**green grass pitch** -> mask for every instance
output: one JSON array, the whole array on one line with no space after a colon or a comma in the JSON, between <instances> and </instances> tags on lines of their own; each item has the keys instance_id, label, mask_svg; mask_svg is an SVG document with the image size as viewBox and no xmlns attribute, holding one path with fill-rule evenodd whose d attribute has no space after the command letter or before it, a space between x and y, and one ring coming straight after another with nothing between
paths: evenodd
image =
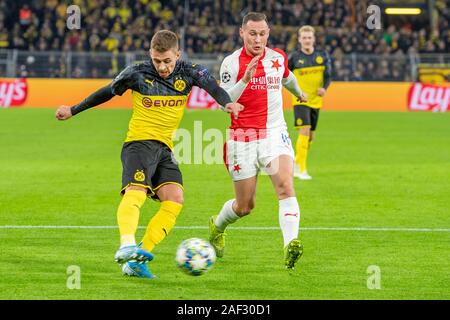
<instances>
[{"instance_id":1,"label":"green grass pitch","mask_svg":"<svg viewBox=\"0 0 450 320\"><path fill-rule=\"evenodd\" d=\"M314 179L310 181L294 181L301 208L301 237L304 243L304 253L294 274L283 269L282 238L278 225L278 204L268 176L259 176L256 207L253 213L229 228L225 256L203 277L191 277L181 273L174 264L175 249L182 240L191 237L208 238L208 217L218 212L225 201L233 197L232 183L223 165L181 165L185 183L185 206L174 230L154 251L155 259L149 266L159 279L147 280L124 277L112 258L118 246L118 230L114 228L50 228L5 228L5 226L115 226L121 179L120 153L131 110L89 110L66 122L55 121L53 109L2 109L0 115L0 299L310 299L450 299L450 293L450 182L450 114L418 113L322 112L316 140L310 152L309 170ZM192 130L195 120L202 121L203 130L210 128L225 130L229 123L227 115L219 111L192 111L185 114L181 127ZM81 290L67 289L67 268L72 265L79 266L81 271ZM368 289L369 266L379 266L381 289ZM140 224L143 228L158 208L158 203L147 201L142 211ZM286 112L286 118L294 138L291 112ZM138 239L144 234L142 227L138 232Z\"/></svg>"}]
</instances>

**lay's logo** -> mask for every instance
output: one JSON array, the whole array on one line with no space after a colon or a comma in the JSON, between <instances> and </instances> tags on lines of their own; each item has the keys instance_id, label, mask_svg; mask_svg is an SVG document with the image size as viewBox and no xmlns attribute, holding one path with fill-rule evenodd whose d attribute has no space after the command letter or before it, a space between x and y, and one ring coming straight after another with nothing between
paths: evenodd
<instances>
[{"instance_id":1,"label":"lay's logo","mask_svg":"<svg viewBox=\"0 0 450 320\"><path fill-rule=\"evenodd\" d=\"M157 108L166 107L183 107L186 105L187 101L187 97L185 96L145 96L143 97L142 98L142 104L145 108L149 108L153 107Z\"/></svg>"},{"instance_id":2,"label":"lay's logo","mask_svg":"<svg viewBox=\"0 0 450 320\"><path fill-rule=\"evenodd\" d=\"M28 85L26 79L22 78L20 79L16 79L12 81L5 79L0 79L0 108L2 107L19 106L23 104L27 98L28 92Z\"/></svg>"}]
</instances>

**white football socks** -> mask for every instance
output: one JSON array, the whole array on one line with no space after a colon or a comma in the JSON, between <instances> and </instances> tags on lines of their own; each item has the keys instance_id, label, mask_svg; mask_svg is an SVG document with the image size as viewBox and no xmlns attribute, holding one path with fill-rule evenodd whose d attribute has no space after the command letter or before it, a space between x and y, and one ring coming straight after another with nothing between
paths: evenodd
<instances>
[{"instance_id":1,"label":"white football socks","mask_svg":"<svg viewBox=\"0 0 450 320\"><path fill-rule=\"evenodd\" d=\"M231 199L226 202L225 203L215 221L216 226L219 231L223 232L228 225L233 223L240 218L234 211L232 207L233 203L234 203L235 199Z\"/></svg>"},{"instance_id":2,"label":"white football socks","mask_svg":"<svg viewBox=\"0 0 450 320\"><path fill-rule=\"evenodd\" d=\"M300 208L296 197L290 197L279 201L279 221L283 236L284 242L284 248L291 241L298 238L299 231L300 217Z\"/></svg>"}]
</instances>

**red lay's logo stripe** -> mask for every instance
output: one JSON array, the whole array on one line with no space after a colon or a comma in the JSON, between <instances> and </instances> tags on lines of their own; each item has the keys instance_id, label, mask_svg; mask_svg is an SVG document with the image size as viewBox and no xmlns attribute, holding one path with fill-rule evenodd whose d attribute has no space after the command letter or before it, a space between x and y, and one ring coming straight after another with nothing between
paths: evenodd
<instances>
[{"instance_id":1,"label":"red lay's logo stripe","mask_svg":"<svg viewBox=\"0 0 450 320\"><path fill-rule=\"evenodd\" d=\"M0 106L2 107L19 106L23 104L26 100L28 93L28 87L27 82L25 78L17 79L13 81L9 81L0 79Z\"/></svg>"},{"instance_id":2,"label":"red lay's logo stripe","mask_svg":"<svg viewBox=\"0 0 450 320\"><path fill-rule=\"evenodd\" d=\"M408 94L408 106L409 110L414 111L439 111L443 112L448 111L450 104L450 87L446 86L429 85L420 83L414 83L411 87Z\"/></svg>"}]
</instances>

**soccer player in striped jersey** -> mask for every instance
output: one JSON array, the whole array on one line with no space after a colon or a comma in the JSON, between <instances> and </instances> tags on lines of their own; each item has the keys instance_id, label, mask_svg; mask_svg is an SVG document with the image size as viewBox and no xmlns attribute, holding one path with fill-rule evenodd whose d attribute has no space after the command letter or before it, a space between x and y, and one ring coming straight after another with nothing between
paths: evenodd
<instances>
[{"instance_id":1,"label":"soccer player in striped jersey","mask_svg":"<svg viewBox=\"0 0 450 320\"><path fill-rule=\"evenodd\" d=\"M239 114L239 118L232 116L231 120L230 135L224 147L224 161L234 184L235 198L227 201L223 206L218 215L210 218L210 241L214 247L219 258L223 256L225 247L224 232L228 225L249 214L254 207L258 174L261 170L267 173L272 181L279 201L279 221L283 237L286 268L292 269L304 250L299 238L300 211L293 184L293 159L294 155L283 112L282 90L284 86L303 102L307 100L300 88L295 77L289 70L287 65L288 61L286 54L281 49L272 49L266 46L269 35L269 27L265 14L250 12L244 17L240 32L244 46L225 58L220 69L221 85L229 94L231 98L244 106L244 110Z\"/></svg>"},{"instance_id":2,"label":"soccer player in striped jersey","mask_svg":"<svg viewBox=\"0 0 450 320\"><path fill-rule=\"evenodd\" d=\"M293 96L294 114L294 125L298 130L299 135L296 144L296 155L295 160L294 175L302 180L309 180L313 178L307 173L307 159L308 153L311 143L314 139L315 131L317 127L320 109L323 103L323 98L331 81L331 62L328 53L324 51L315 50L315 31L313 27L309 26L302 26L298 32L298 38L300 46L300 50L293 53L289 56L289 61L288 66L295 76L298 82L302 84L302 88L308 96L308 102L299 102L295 96Z\"/></svg>"}]
</instances>

